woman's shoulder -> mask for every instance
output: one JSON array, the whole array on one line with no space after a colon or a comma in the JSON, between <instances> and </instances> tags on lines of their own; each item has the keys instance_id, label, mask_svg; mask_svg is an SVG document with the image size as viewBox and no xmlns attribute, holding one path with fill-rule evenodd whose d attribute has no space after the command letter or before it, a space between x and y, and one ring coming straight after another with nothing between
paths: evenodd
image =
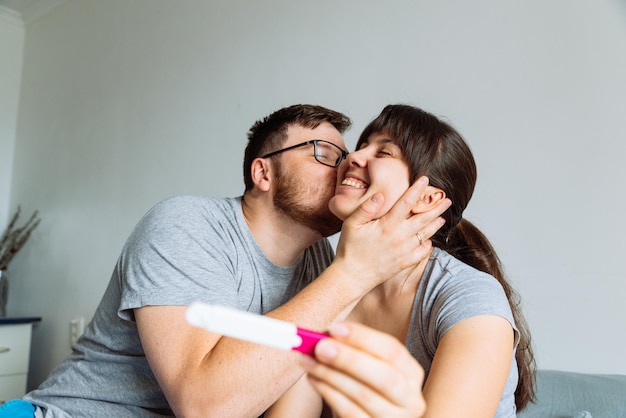
<instances>
[{"instance_id":1,"label":"woman's shoulder","mask_svg":"<svg viewBox=\"0 0 626 418\"><path fill-rule=\"evenodd\" d=\"M434 248L430 258L430 263L429 274L441 280L454 283L459 282L467 282L468 280L482 282L489 284L495 284L499 285L497 279L490 274L479 270L468 264L458 259L444 250L439 248Z\"/></svg>"},{"instance_id":2,"label":"woman's shoulder","mask_svg":"<svg viewBox=\"0 0 626 418\"><path fill-rule=\"evenodd\" d=\"M430 264L424 278L424 292L429 300L437 299L440 304L465 304L472 305L477 304L496 305L508 308L508 302L503 288L496 278L489 274L481 271L457 259L443 250L436 248L431 257Z\"/></svg>"}]
</instances>

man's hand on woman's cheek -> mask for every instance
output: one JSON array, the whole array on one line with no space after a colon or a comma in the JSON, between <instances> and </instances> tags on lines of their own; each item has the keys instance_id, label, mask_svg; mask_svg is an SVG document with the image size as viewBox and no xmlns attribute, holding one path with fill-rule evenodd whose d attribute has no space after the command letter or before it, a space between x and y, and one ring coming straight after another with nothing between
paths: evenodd
<instances>
[{"instance_id":1,"label":"man's hand on woman's cheek","mask_svg":"<svg viewBox=\"0 0 626 418\"><path fill-rule=\"evenodd\" d=\"M413 214L412 209L428 185L428 179L422 176L409 188L387 213L376 219L379 209L384 205L384 197L378 193L364 203L349 217L345 220L337 247L337 261L347 263L352 274L367 291L410 266L414 265L428 256L432 245L430 238L446 223L441 216L451 204L450 199L445 199L428 212Z\"/></svg>"}]
</instances>

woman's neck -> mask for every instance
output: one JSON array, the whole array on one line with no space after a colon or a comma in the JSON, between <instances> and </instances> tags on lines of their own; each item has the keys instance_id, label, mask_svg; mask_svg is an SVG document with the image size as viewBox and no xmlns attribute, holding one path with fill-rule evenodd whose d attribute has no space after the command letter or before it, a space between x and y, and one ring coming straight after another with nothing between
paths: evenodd
<instances>
[{"instance_id":1,"label":"woman's neck","mask_svg":"<svg viewBox=\"0 0 626 418\"><path fill-rule=\"evenodd\" d=\"M432 249L426 258L419 263L382 283L364 296L351 313L350 319L363 323L369 326L393 335L401 341L405 341L411 319L412 309L417 291L431 254Z\"/></svg>"},{"instance_id":2,"label":"woman's neck","mask_svg":"<svg viewBox=\"0 0 626 418\"><path fill-rule=\"evenodd\" d=\"M382 283L369 293L375 294L383 301L393 304L397 302L397 298L403 298L406 296L414 296L418 288L427 265L433 250L432 247L426 257L417 264L404 270L395 276Z\"/></svg>"}]
</instances>

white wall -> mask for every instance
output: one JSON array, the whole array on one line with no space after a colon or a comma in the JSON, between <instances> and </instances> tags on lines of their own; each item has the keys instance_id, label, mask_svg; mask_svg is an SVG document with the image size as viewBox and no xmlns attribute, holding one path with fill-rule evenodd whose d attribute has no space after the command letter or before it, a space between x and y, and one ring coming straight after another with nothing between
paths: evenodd
<instances>
[{"instance_id":1,"label":"white wall","mask_svg":"<svg viewBox=\"0 0 626 418\"><path fill-rule=\"evenodd\" d=\"M11 267L12 286L9 313L45 318L34 330L30 387L36 386L69 351L69 320L79 316L90 318L106 285L121 246L136 221L154 203L173 194L239 195L243 189L241 165L246 133L253 121L282 106L299 102L319 103L347 113L355 122L346 139L353 144L361 128L388 102L409 102L449 118L471 144L479 165L479 185L466 217L478 224L494 243L511 278L521 292L533 334L540 367L603 373L626 373L623 348L626 343L626 282L620 258L626 253L624 205L626 128L622 120L626 112L626 7L619 0L498 2L489 0L424 2L404 1L319 0L315 2L265 1L68 0L26 27L23 77L10 203L40 210L44 222Z\"/></svg>"},{"instance_id":2,"label":"white wall","mask_svg":"<svg viewBox=\"0 0 626 418\"><path fill-rule=\"evenodd\" d=\"M9 200L15 143L22 67L22 56L24 48L24 26L19 15L13 11L0 6L0 234L15 208L9 208Z\"/></svg>"}]
</instances>

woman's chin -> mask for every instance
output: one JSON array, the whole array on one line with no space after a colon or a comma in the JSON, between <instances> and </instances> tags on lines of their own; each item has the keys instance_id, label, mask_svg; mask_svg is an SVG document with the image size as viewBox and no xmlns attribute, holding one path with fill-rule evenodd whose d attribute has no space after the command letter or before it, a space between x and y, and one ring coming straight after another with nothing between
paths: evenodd
<instances>
[{"instance_id":1,"label":"woman's chin","mask_svg":"<svg viewBox=\"0 0 626 418\"><path fill-rule=\"evenodd\" d=\"M330 210L335 216L343 221L352 213L353 213L356 208L348 208L344 205L339 204L336 200L337 200L335 196L334 198L330 200L329 207Z\"/></svg>"}]
</instances>

